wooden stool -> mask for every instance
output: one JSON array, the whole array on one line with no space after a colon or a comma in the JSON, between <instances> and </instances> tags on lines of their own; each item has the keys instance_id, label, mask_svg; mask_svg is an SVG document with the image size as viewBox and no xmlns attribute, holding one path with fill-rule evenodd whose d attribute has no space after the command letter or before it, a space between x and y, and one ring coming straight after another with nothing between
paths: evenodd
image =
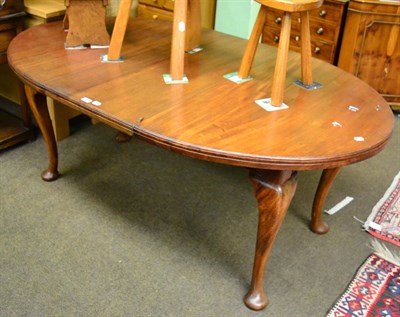
<instances>
[{"instance_id":1,"label":"wooden stool","mask_svg":"<svg viewBox=\"0 0 400 317\"><path fill-rule=\"evenodd\" d=\"M307 87L313 84L311 58L311 49L309 19L309 11L322 6L323 0L257 0L261 5L258 15L245 51L238 74L239 78L247 78L249 74L254 58L261 33L263 29L267 13L268 7L284 11L275 69L272 86L271 105L276 106L282 105L286 74L287 59L288 55L291 26L291 14L294 12L300 12L301 18L301 62L302 84Z\"/></svg>"}]
</instances>

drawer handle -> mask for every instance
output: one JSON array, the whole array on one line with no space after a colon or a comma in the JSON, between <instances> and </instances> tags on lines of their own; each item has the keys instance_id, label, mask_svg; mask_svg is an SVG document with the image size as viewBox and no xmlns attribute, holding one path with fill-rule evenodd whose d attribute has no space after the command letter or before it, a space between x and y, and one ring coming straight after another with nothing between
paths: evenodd
<instances>
[{"instance_id":1,"label":"drawer handle","mask_svg":"<svg viewBox=\"0 0 400 317\"><path fill-rule=\"evenodd\" d=\"M2 9L6 2L6 0L0 0L0 9Z\"/></svg>"},{"instance_id":2,"label":"drawer handle","mask_svg":"<svg viewBox=\"0 0 400 317\"><path fill-rule=\"evenodd\" d=\"M314 52L315 54L319 54L321 50L319 47L315 47Z\"/></svg>"},{"instance_id":3,"label":"drawer handle","mask_svg":"<svg viewBox=\"0 0 400 317\"><path fill-rule=\"evenodd\" d=\"M319 14L321 17L325 17L327 13L325 10L321 10Z\"/></svg>"},{"instance_id":4,"label":"drawer handle","mask_svg":"<svg viewBox=\"0 0 400 317\"><path fill-rule=\"evenodd\" d=\"M300 36L295 36L294 40L295 38L295 41L299 41L300 40Z\"/></svg>"},{"instance_id":5,"label":"drawer handle","mask_svg":"<svg viewBox=\"0 0 400 317\"><path fill-rule=\"evenodd\" d=\"M318 29L317 29L316 33L320 35L324 33L324 29L321 27Z\"/></svg>"},{"instance_id":6,"label":"drawer handle","mask_svg":"<svg viewBox=\"0 0 400 317\"><path fill-rule=\"evenodd\" d=\"M155 20L159 19L158 18L158 15L155 14L151 17Z\"/></svg>"},{"instance_id":7,"label":"drawer handle","mask_svg":"<svg viewBox=\"0 0 400 317\"><path fill-rule=\"evenodd\" d=\"M276 24L281 24L282 19L279 17L278 16L275 20Z\"/></svg>"},{"instance_id":8,"label":"drawer handle","mask_svg":"<svg viewBox=\"0 0 400 317\"><path fill-rule=\"evenodd\" d=\"M277 43L279 42L279 36L277 36L275 35L273 39L274 42Z\"/></svg>"}]
</instances>

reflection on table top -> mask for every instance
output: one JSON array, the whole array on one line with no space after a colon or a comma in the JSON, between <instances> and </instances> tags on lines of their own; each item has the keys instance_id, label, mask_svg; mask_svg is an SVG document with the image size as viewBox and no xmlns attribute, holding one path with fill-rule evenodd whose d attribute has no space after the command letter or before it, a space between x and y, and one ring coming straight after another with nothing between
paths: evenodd
<instances>
[{"instance_id":1,"label":"reflection on table top","mask_svg":"<svg viewBox=\"0 0 400 317\"><path fill-rule=\"evenodd\" d=\"M53 23L28 29L16 37L9 47L9 64L24 81L51 96L129 134L135 134L152 142L192 157L233 165L271 169L319 169L341 166L367 158L377 153L388 142L393 126L393 115L383 98L369 86L353 76L327 63L317 60L313 61L313 79L323 85L321 89L307 91L292 84L300 75L300 56L292 51L289 55L285 94L285 102L290 108L269 113L254 102L270 96L276 49L262 44L258 50L251 74L255 79L241 84L235 84L222 76L237 71L247 41L210 30L204 30L202 36L203 51L195 54L186 54L185 72L189 79L189 84L170 85L164 84L163 75L169 71L171 24L163 21L145 20L137 18L129 23L122 52L124 63L100 63L100 54L106 54L107 49L64 50L65 34L60 23ZM81 101L85 97L101 102L101 107Z\"/></svg>"}]
</instances>

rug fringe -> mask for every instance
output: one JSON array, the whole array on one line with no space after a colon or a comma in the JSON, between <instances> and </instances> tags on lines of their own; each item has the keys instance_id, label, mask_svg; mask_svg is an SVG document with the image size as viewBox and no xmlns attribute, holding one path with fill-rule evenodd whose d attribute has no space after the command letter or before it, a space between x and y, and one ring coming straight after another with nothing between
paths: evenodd
<instances>
[{"instance_id":1,"label":"rug fringe","mask_svg":"<svg viewBox=\"0 0 400 317\"><path fill-rule=\"evenodd\" d=\"M394 178L391 184L384 194L383 196L376 204L373 208L372 211L367 219L364 224L363 228L367 231L369 230L371 222L373 222L373 221L381 206L387 199L390 195L391 193L397 185L398 181L400 178L400 171Z\"/></svg>"},{"instance_id":2,"label":"rug fringe","mask_svg":"<svg viewBox=\"0 0 400 317\"><path fill-rule=\"evenodd\" d=\"M400 250L392 250L389 248L383 243L375 239L372 239L369 247L373 249L374 253L387 261L392 263L398 266L400 266Z\"/></svg>"}]
</instances>

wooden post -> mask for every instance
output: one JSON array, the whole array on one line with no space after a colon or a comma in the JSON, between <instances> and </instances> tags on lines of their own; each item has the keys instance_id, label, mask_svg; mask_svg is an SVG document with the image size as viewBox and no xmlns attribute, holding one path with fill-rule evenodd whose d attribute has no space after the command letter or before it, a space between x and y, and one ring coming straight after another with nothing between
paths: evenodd
<instances>
[{"instance_id":1,"label":"wooden post","mask_svg":"<svg viewBox=\"0 0 400 317\"><path fill-rule=\"evenodd\" d=\"M132 4L132 0L121 0L111 39L111 40L107 56L109 61L115 61L120 60L122 46L130 13L130 11Z\"/></svg>"},{"instance_id":2,"label":"wooden post","mask_svg":"<svg viewBox=\"0 0 400 317\"><path fill-rule=\"evenodd\" d=\"M267 6L262 5L256 19L252 32L245 50L244 56L243 56L238 74L239 78L247 78L251 69L260 38L264 25L267 14Z\"/></svg>"},{"instance_id":3,"label":"wooden post","mask_svg":"<svg viewBox=\"0 0 400 317\"><path fill-rule=\"evenodd\" d=\"M279 44L278 49L274 75L273 79L271 99L271 105L276 106L282 105L285 85L287 63L291 26L291 12L285 12L283 18Z\"/></svg>"},{"instance_id":4,"label":"wooden post","mask_svg":"<svg viewBox=\"0 0 400 317\"><path fill-rule=\"evenodd\" d=\"M200 46L201 28L201 17L200 0L188 0L187 15L187 20L186 18L187 24L186 46L185 50L188 51L192 50Z\"/></svg>"},{"instance_id":5,"label":"wooden post","mask_svg":"<svg viewBox=\"0 0 400 317\"><path fill-rule=\"evenodd\" d=\"M188 0L175 0L174 12L173 27L172 41L171 52L170 71L170 75L172 80L179 80L183 79L184 65L185 43L186 32L186 28Z\"/></svg>"},{"instance_id":6,"label":"wooden post","mask_svg":"<svg viewBox=\"0 0 400 317\"><path fill-rule=\"evenodd\" d=\"M312 72L312 60L311 47L310 32L309 15L309 11L304 11L300 13L301 15L301 67L302 81L303 85L308 86L313 83Z\"/></svg>"}]
</instances>

